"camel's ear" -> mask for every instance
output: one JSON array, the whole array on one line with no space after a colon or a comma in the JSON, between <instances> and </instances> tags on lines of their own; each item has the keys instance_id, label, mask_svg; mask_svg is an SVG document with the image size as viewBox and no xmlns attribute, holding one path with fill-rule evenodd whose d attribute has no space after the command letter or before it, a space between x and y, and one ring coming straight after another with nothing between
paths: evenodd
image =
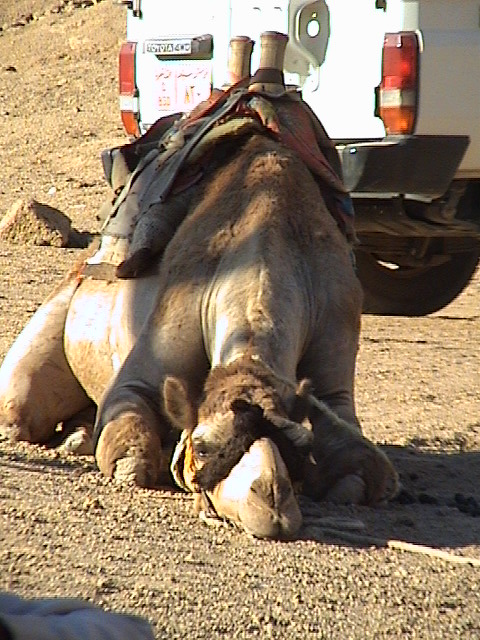
<instances>
[{"instance_id":1,"label":"camel's ear","mask_svg":"<svg viewBox=\"0 0 480 640\"><path fill-rule=\"evenodd\" d=\"M165 412L174 427L180 430L186 429L192 431L196 425L197 421L197 415L195 407L188 394L187 388L184 382L178 378L171 376L167 376L164 381L163 386L163 396Z\"/></svg>"}]
</instances>

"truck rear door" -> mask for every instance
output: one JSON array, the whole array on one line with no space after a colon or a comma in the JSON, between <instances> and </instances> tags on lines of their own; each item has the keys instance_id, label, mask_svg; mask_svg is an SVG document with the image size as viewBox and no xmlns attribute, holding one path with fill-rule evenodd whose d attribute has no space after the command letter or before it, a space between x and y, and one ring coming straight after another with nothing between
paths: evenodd
<instances>
[{"instance_id":1,"label":"truck rear door","mask_svg":"<svg viewBox=\"0 0 480 640\"><path fill-rule=\"evenodd\" d=\"M221 15L215 15L215 0L182 0L178 10L174 10L171 4L162 1L141 3L141 14L137 16L130 10L127 16L127 39L136 43L135 60L135 78L142 131L146 130L160 117L172 112L189 111L200 101L208 98L211 89L213 74L213 37L221 28Z\"/></svg>"},{"instance_id":2,"label":"truck rear door","mask_svg":"<svg viewBox=\"0 0 480 640\"><path fill-rule=\"evenodd\" d=\"M416 2L418 14L417 18L423 43L420 74L420 98L416 134L469 134L470 144L462 161L457 177L469 177L478 176L480 153L480 5L478 0L464 0L452 2L451 0L422 0Z\"/></svg>"}]
</instances>

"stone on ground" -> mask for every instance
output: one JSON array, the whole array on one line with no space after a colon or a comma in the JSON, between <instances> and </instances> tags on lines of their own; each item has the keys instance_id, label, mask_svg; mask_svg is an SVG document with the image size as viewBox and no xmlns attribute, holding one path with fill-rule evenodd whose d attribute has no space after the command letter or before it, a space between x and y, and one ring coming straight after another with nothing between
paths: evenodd
<instances>
[{"instance_id":1,"label":"stone on ground","mask_svg":"<svg viewBox=\"0 0 480 640\"><path fill-rule=\"evenodd\" d=\"M44 246L67 247L71 226L71 220L58 209L32 199L28 200L19 199L13 204L0 221L0 239L16 244Z\"/></svg>"}]
</instances>

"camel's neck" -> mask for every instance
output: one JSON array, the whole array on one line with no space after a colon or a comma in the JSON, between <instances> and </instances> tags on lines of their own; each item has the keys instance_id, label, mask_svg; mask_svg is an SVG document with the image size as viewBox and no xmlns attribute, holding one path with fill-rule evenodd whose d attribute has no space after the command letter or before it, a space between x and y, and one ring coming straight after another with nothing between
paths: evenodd
<instances>
[{"instance_id":1,"label":"camel's neck","mask_svg":"<svg viewBox=\"0 0 480 640\"><path fill-rule=\"evenodd\" d=\"M295 381L296 366L304 345L308 324L307 309L302 292L295 286L284 287L283 282L279 284L275 270L266 266L259 260L260 265L248 268L233 268L231 264L225 271L227 275L218 276L205 297L202 317L206 349L212 366L227 365L246 355L251 355L261 360L278 375Z\"/></svg>"}]
</instances>

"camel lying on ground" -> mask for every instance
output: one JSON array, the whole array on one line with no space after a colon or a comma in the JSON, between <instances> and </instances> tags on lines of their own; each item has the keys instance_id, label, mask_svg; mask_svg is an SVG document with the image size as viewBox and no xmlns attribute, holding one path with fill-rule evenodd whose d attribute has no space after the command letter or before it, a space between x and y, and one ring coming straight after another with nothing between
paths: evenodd
<instances>
[{"instance_id":1,"label":"camel lying on ground","mask_svg":"<svg viewBox=\"0 0 480 640\"><path fill-rule=\"evenodd\" d=\"M233 151L230 161L210 168L185 219L166 249L163 259L139 279L106 281L72 276L38 310L10 350L0 370L0 392L3 428L18 438L36 443L47 442L53 435L57 424L88 408L92 401L98 404L96 458L100 470L108 476L126 477L143 486L154 486L167 476L173 425L189 430L199 472L212 456L217 457L236 436L239 449L224 469L214 469L198 478L218 514L230 517L255 535L270 536L294 535L301 522L289 472L280 451L307 450L303 480L304 491L321 500L343 490L345 500L373 504L388 496L396 482L394 470L384 454L361 434L354 406L354 370L359 338L362 292L351 262L350 248L324 204L318 186L305 166L292 152L264 136L254 135ZM312 395L321 402L306 410L312 430L295 420L296 382L305 378L310 381Z\"/></svg>"},{"instance_id":2,"label":"camel lying on ground","mask_svg":"<svg viewBox=\"0 0 480 640\"><path fill-rule=\"evenodd\" d=\"M384 453L362 435L354 404L354 372L359 340L362 292L353 268L351 247L325 203L320 186L301 158L272 136L250 131L218 143L199 181L189 187L185 214L163 254L154 258L140 277L98 279L82 268L67 279L39 308L7 354L0 371L0 426L10 437L43 444L54 436L58 423L81 422L85 413L97 406L94 435L96 464L105 475L141 486L155 486L170 479L170 460L176 483L198 493L213 511L257 537L293 537L302 523L294 487L318 500L375 504L394 495L398 476Z\"/></svg>"}]
</instances>

